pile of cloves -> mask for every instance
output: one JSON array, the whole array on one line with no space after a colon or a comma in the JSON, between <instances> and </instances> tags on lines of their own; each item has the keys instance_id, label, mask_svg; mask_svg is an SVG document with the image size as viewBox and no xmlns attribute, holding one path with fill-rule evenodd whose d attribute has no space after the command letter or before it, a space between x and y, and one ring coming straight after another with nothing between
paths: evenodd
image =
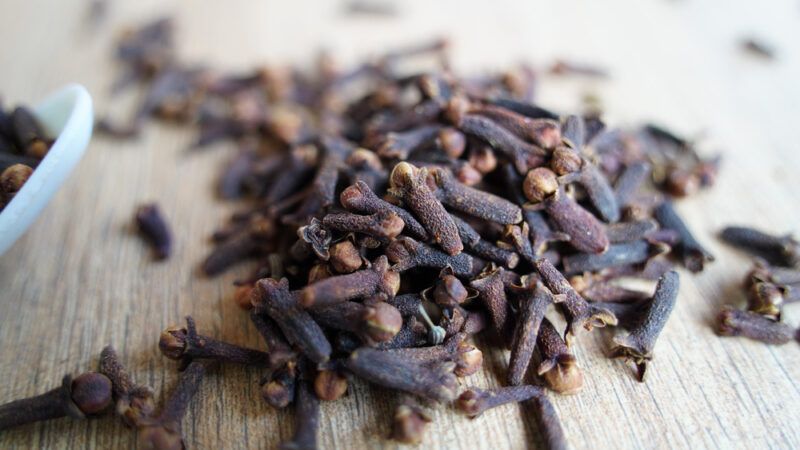
<instances>
[{"instance_id":1,"label":"pile of cloves","mask_svg":"<svg viewBox=\"0 0 800 450\"><path fill-rule=\"evenodd\" d=\"M29 108L22 106L18 106L12 110L5 110L0 103L0 212L11 201L31 175L41 160L45 157L53 142L47 135L39 122Z\"/></svg>"},{"instance_id":2,"label":"pile of cloves","mask_svg":"<svg viewBox=\"0 0 800 450\"><path fill-rule=\"evenodd\" d=\"M640 382L678 296L679 278L673 267L676 261L695 273L714 258L692 235L672 203L672 198L689 195L714 183L720 159L701 159L693 143L653 124L632 130L609 129L598 116L559 115L532 102L537 73L525 65L497 75L461 78L449 68L446 40L395 51L349 70L340 70L328 55L320 56L315 72L267 66L236 75L181 64L171 44L171 21L162 20L125 35L117 52L126 69L116 88L144 80L148 91L129 125L101 121L99 129L115 136L135 136L148 116L198 125L197 149L222 140L234 141L238 150L218 178L220 198L253 200L211 236L215 246L201 266L210 277L247 260L256 262L252 274L238 281L234 301L247 310L267 349L245 349L198 334L193 321L165 330L159 344L163 354L189 368L199 358L264 367L261 396L276 409L294 404L298 413L296 435L281 448L315 448L320 400L331 401L344 395L353 376L400 393L391 438L410 443L420 442L433 405L453 403L470 417L507 402L531 402L550 448L564 447L563 431L542 387L564 395L580 391L584 374L572 350L583 332L612 325L624 329L609 342L610 354L634 363ZM504 387L490 391L471 389L459 395L459 378L475 373L482 366L482 352L473 339L480 333L491 347L511 351ZM631 289L625 282L633 278L658 283L652 290ZM169 247L169 232L160 232L163 246Z\"/></svg>"},{"instance_id":3,"label":"pile of cloves","mask_svg":"<svg viewBox=\"0 0 800 450\"><path fill-rule=\"evenodd\" d=\"M742 310L730 305L724 306L718 316L718 333L724 336L742 336L774 345L782 345L794 340L800 340L800 332L782 321L783 305L800 301L800 243L790 235L776 236L750 227L740 226L729 226L721 231L720 236L722 240L751 254L754 258L753 266L744 278L742 287L745 293L747 302L746 309Z\"/></svg>"}]
</instances>

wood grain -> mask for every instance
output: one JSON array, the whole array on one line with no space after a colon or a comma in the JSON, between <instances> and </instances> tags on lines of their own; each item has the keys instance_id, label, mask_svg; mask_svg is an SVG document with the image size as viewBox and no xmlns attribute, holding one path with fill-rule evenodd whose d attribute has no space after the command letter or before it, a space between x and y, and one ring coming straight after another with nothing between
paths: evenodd
<instances>
[{"instance_id":1,"label":"wood grain","mask_svg":"<svg viewBox=\"0 0 800 450\"><path fill-rule=\"evenodd\" d=\"M79 81L89 88L99 112L120 115L135 98L108 99L108 87L119 69L111 59L112 40L122 25L133 25L167 12L176 15L179 28L178 44L186 61L208 60L236 70L259 62L306 63L323 46L348 62L433 35L451 36L458 69L477 72L524 60L543 66L557 56L591 61L609 69L611 80L542 78L540 102L563 111L575 110L587 92L600 96L613 125L652 119L690 134L708 136L706 149L724 154L723 172L716 188L678 204L701 239L716 255L718 260L699 276L684 275L678 305L656 348L656 357L646 384L637 383L626 365L606 358L611 332L598 331L581 337L576 355L587 373L586 386L578 396L552 398L574 448L799 448L800 436L795 418L800 414L800 350L795 342L775 348L742 339L716 338L709 325L720 304L742 302L737 284L749 265L745 256L721 245L713 234L727 223L748 223L781 232L795 230L800 222L800 154L796 148L800 98L800 13L795 2L652 1L560 2L402 2L400 17L389 19L342 16L340 3L232 0L110 2L107 21L93 27L86 23L88 1L10 0L0 4L0 89L7 103L34 102L66 82ZM176 381L175 364L159 356L155 343L161 329L192 313L203 333L254 346L260 343L246 316L229 299L236 271L211 280L197 276L197 266L209 248L208 235L236 206L214 200L211 190L217 167L231 153L222 145L197 154L186 151L192 136L187 129L152 124L137 141L118 142L96 137L79 167L27 234L0 261L0 402L34 394L55 386L62 375L94 368L103 345L114 344L137 379L167 393ZM272 448L292 434L292 412L272 412L258 397L259 371L225 366L205 381L184 424L189 448ZM358 383L346 399L323 405L321 438L322 448L396 448L386 439L394 396ZM536 444L537 432L532 418L517 406L505 406L471 422L446 409L439 410L424 442L424 448L525 448ZM59 420L0 433L0 448L135 448L135 435L110 417L92 421ZM130 228L135 205L150 199L161 203L178 236L174 258L157 264ZM740 53L737 41L750 35L766 39L777 48L778 60L772 64ZM480 386L497 385L508 354L487 354L486 370L464 382ZM797 325L800 312L788 309L787 320Z\"/></svg>"}]
</instances>

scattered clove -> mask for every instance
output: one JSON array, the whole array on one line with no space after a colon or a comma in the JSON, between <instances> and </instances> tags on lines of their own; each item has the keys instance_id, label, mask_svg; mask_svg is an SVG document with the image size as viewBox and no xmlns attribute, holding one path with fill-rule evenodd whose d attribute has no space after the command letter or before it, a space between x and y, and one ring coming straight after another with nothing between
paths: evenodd
<instances>
[{"instance_id":1,"label":"scattered clove","mask_svg":"<svg viewBox=\"0 0 800 450\"><path fill-rule=\"evenodd\" d=\"M29 423L69 416L77 419L81 419L98 415L107 409L112 403L112 382L104 375L93 372L87 372L73 379L68 375L63 378L61 386L38 396L17 400L0 406L0 431Z\"/></svg>"},{"instance_id":2,"label":"scattered clove","mask_svg":"<svg viewBox=\"0 0 800 450\"><path fill-rule=\"evenodd\" d=\"M143 235L152 245L157 259L162 260L170 256L172 248L172 233L157 204L151 203L138 207L136 213L136 221L140 231Z\"/></svg>"},{"instance_id":3,"label":"scattered clove","mask_svg":"<svg viewBox=\"0 0 800 450\"><path fill-rule=\"evenodd\" d=\"M671 270L659 280L653 298L637 324L631 328L629 334L624 336L618 335L613 338L616 345L612 351L612 356L616 358L623 358L633 361L637 367L637 373L639 381L643 381L647 367L647 362L651 360L656 340L663 329L674 307L677 298L679 287L679 276L677 272Z\"/></svg>"}]
</instances>

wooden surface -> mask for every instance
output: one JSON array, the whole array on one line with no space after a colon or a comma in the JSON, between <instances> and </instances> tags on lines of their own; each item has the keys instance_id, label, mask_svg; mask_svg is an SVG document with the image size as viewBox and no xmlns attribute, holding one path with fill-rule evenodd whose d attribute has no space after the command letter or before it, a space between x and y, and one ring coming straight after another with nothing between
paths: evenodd
<instances>
[{"instance_id":1,"label":"wooden surface","mask_svg":"<svg viewBox=\"0 0 800 450\"><path fill-rule=\"evenodd\" d=\"M542 65L559 56L591 61L608 68L613 76L608 81L542 79L539 102L565 112L579 107L583 94L594 93L602 99L612 125L652 119L692 135L707 135L706 150L723 152L724 165L717 187L678 205L700 238L716 255L718 260L699 276L684 275L678 305L658 344L647 384L636 383L626 365L606 358L611 332L598 331L581 337L576 354L586 373L585 389L577 396L552 398L574 448L800 448L800 348L794 343L775 348L742 339L716 337L709 326L720 304L744 301L737 285L750 264L744 256L719 244L713 234L727 223L744 222L781 232L800 229L800 154L797 150L797 121L800 115L800 9L796 1L753 2L644 0L535 2L404 2L398 19L346 18L337 3L222 1L214 0L111 2L107 21L95 27L85 25L88 1L8 0L0 4L0 91L8 102L34 102L66 82L77 81L89 87L99 113L110 111L108 88L119 68L111 59L112 40L121 26L136 24L168 11L177 17L180 54L188 61L208 60L235 69L266 61L306 63L322 45L348 61L433 35L451 36L458 68L479 72L523 60ZM237 271L209 280L197 275L197 266L209 249L208 235L236 206L214 200L211 189L217 167L230 153L228 145L193 154L185 151L193 135L185 129L153 124L137 142L114 142L97 136L74 174L25 236L0 261L0 402L35 394L57 385L62 375L95 368L101 347L109 343L117 347L136 379L168 392L176 380L176 365L159 355L156 344L160 330L192 313L202 332L252 347L261 344L247 317L229 299ZM183 425L190 449L271 448L292 434L292 412L274 412L258 398L259 371L226 366L205 381ZM386 439L395 397L358 383L346 399L322 406L321 438L322 448L394 448ZM536 441L536 427L518 406L505 406L471 422L446 409L437 411L423 448L524 448ZM112 417L89 421L59 420L0 433L0 448L135 448L135 435ZM130 227L134 206L150 199L161 203L178 236L174 258L157 264ZM778 61L771 63L741 53L737 42L745 35L761 37L777 47ZM469 385L496 385L508 355L487 355L486 371L463 381ZM789 307L786 320L797 325L800 311Z\"/></svg>"}]
</instances>

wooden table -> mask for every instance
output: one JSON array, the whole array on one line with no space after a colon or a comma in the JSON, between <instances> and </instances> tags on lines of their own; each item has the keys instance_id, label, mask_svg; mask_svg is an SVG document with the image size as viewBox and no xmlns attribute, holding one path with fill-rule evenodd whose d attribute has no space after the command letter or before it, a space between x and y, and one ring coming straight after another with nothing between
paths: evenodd
<instances>
[{"instance_id":1,"label":"wooden table","mask_svg":"<svg viewBox=\"0 0 800 450\"><path fill-rule=\"evenodd\" d=\"M660 340L647 384L636 383L626 365L606 358L611 333L600 331L582 337L576 351L587 378L580 395L552 397L574 448L800 448L800 350L795 343L773 348L743 339L718 338L709 326L721 304L743 302L738 283L750 264L743 255L721 245L713 234L728 223L747 223L780 232L798 229L800 188L797 121L800 116L800 11L795 1L755 2L646 1L564 2L408 2L396 19L345 18L338 3L228 0L110 2L107 21L96 26L86 25L88 1L12 1L0 5L0 89L7 102L34 102L66 82L79 81L90 89L100 114L132 105L132 98L109 101L108 88L119 69L110 58L113 40L121 26L139 24L164 12L176 13L180 52L186 61L211 61L236 70L261 62L306 63L323 45L347 62L440 33L453 38L456 64L463 71L481 71L525 60L543 67L558 55L603 65L614 75L607 81L542 77L539 102L565 112L578 109L585 94L599 95L612 125L654 120L693 135L707 135L704 148L724 154L723 172L716 187L678 205L700 238L716 255L718 261L697 277L684 273L678 305ZM160 330L193 314L203 332L252 347L261 344L247 317L230 301L231 281L247 267L210 280L197 275L197 266L209 249L208 236L237 205L215 201L211 191L218 164L231 155L227 144L197 154L186 151L193 135L185 128L151 124L138 141L119 142L97 136L74 174L25 236L0 261L0 402L31 395L55 386L63 375L96 367L99 351L108 343L115 345L138 381L150 384L159 392L169 391L176 381L176 365L159 355L156 344ZM292 413L271 411L258 397L259 371L225 366L205 381L183 425L190 448L271 448L292 435ZM393 448L395 444L384 440L394 406L392 396L358 383L345 400L323 405L321 432L322 448ZM522 448L536 441L536 427L518 406L505 406L471 422L444 408L438 411L424 442L425 448ZM0 433L0 448L133 448L136 437L113 417L90 421L59 420ZM160 201L178 236L174 258L157 264L130 228L134 206L148 200ZM737 44L746 34L764 38L777 48L778 60L770 63L742 53ZM463 381L466 385L495 386L508 355L487 354L486 371ZM798 324L800 311L788 307L787 321Z\"/></svg>"}]
</instances>

